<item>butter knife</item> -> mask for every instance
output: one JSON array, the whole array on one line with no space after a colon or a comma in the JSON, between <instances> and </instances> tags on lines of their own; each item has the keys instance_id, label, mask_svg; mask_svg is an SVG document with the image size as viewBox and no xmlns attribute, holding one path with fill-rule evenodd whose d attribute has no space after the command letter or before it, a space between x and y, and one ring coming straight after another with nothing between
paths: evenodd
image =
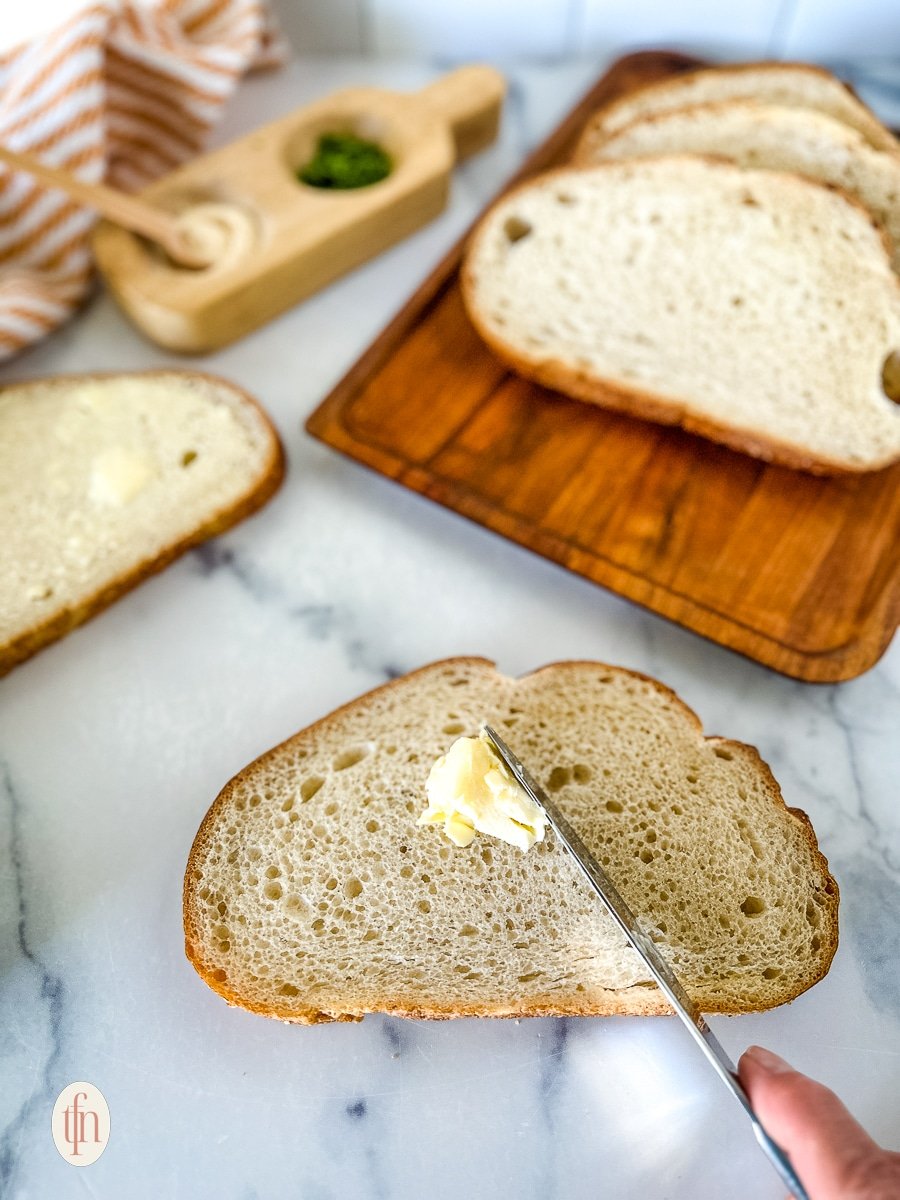
<instances>
[{"instance_id":1,"label":"butter knife","mask_svg":"<svg viewBox=\"0 0 900 1200\"><path fill-rule=\"evenodd\" d=\"M768 1134L754 1112L734 1065L650 937L645 934L633 913L602 867L557 807L503 740L489 725L484 724L482 731L508 770L523 789L544 812L559 841L575 860L592 888L624 935L640 956L658 985L719 1077L748 1115L757 1141L796 1200L809 1200L808 1194L798 1178L787 1155Z\"/></svg>"}]
</instances>

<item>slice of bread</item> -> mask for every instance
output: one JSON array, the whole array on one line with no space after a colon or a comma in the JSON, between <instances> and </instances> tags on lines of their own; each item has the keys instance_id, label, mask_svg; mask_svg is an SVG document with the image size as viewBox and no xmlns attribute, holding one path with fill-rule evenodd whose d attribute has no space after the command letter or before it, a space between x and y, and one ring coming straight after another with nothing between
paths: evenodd
<instances>
[{"instance_id":1,"label":"slice of bread","mask_svg":"<svg viewBox=\"0 0 900 1200\"><path fill-rule=\"evenodd\" d=\"M464 850L452 845L437 828L417 827L432 762L461 734L475 735L484 719L496 727L564 810L704 1011L734 1013L762 1010L791 1000L824 976L836 949L838 893L805 814L785 807L777 784L753 747L704 736L696 716L668 689L645 676L591 662L557 663L520 679L506 678L483 659L459 658L433 664L361 697L256 760L225 786L205 817L190 852L183 889L186 954L206 983L232 1004L293 1023L351 1020L376 1011L411 1017L654 1014L669 1012L666 1002L552 833L527 852L480 835Z\"/></svg>"},{"instance_id":2,"label":"slice of bread","mask_svg":"<svg viewBox=\"0 0 900 1200\"><path fill-rule=\"evenodd\" d=\"M865 105L860 102L848 87L825 69L801 63L759 62L699 69L665 79L630 93L598 110L585 127L581 146L598 145L608 136L639 118L689 106L732 100L753 100L774 105L819 111L858 131L869 144L879 149L897 150L897 140Z\"/></svg>"},{"instance_id":3,"label":"slice of bread","mask_svg":"<svg viewBox=\"0 0 900 1200\"><path fill-rule=\"evenodd\" d=\"M637 120L611 134L603 141L587 138L576 152L574 162L581 167L604 161L684 153L721 157L744 167L791 171L839 187L863 203L886 229L892 243L894 270L900 269L900 152L874 149L857 130L814 110L763 105L752 101L734 101L667 111Z\"/></svg>"},{"instance_id":4,"label":"slice of bread","mask_svg":"<svg viewBox=\"0 0 900 1200\"><path fill-rule=\"evenodd\" d=\"M190 547L227 528L260 507L278 487L284 470L282 447L269 419L248 393L224 380L192 371L164 370L132 374L62 376L9 385L0 389L0 524L3 568L0 586L0 674L83 622Z\"/></svg>"},{"instance_id":5,"label":"slice of bread","mask_svg":"<svg viewBox=\"0 0 900 1200\"><path fill-rule=\"evenodd\" d=\"M466 306L475 326L491 347L520 373L575 397L656 421L676 424L762 458L823 474L875 470L900 459L900 414L889 369L900 349L900 282L891 269L886 239L864 207L837 191L788 173L745 170L717 160L672 156L556 171L529 181L501 199L479 224L465 258L462 281Z\"/></svg>"}]
</instances>

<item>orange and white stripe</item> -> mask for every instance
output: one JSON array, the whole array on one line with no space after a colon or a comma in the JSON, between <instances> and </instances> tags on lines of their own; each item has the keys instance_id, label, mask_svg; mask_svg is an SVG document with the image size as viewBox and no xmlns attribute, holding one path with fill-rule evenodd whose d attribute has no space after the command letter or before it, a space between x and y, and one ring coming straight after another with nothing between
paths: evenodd
<instances>
[{"instance_id":1,"label":"orange and white stripe","mask_svg":"<svg viewBox=\"0 0 900 1200\"><path fill-rule=\"evenodd\" d=\"M35 155L90 182L103 180L128 191L140 188L201 150L224 105L247 70L283 62L284 50L266 0L92 0L59 26L0 56L0 144ZM57 191L45 189L29 177L0 167L0 361L40 339L67 319L89 291L92 279L89 239L95 216Z\"/></svg>"}]
</instances>

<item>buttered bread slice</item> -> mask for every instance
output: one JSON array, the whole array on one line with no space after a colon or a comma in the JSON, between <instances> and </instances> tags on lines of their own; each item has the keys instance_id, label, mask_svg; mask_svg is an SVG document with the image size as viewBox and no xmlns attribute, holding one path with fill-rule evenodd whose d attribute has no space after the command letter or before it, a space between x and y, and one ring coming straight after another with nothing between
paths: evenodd
<instances>
[{"instance_id":1,"label":"buttered bread slice","mask_svg":"<svg viewBox=\"0 0 900 1200\"><path fill-rule=\"evenodd\" d=\"M483 659L459 658L433 664L358 699L265 754L228 783L205 816L191 850L183 883L186 954L205 981L231 1004L294 1023L352 1019L377 1011L413 1017L666 1013L667 1003L551 831L527 851L478 833L465 847L451 844L440 827L419 824L426 807L426 782L435 763L461 735L475 736L484 720L497 729L547 789L597 856L703 1011L736 1013L765 1009L791 1000L826 974L837 944L838 893L805 814L785 806L776 782L754 748L703 735L697 719L670 690L644 676L592 662L557 663L519 679L508 678Z\"/></svg>"},{"instance_id":2,"label":"buttered bread slice","mask_svg":"<svg viewBox=\"0 0 900 1200\"><path fill-rule=\"evenodd\" d=\"M900 352L900 282L892 271L885 237L862 206L834 189L784 172L740 169L733 164L689 156L670 156L555 171L526 183L501 199L478 225L464 261L462 291L472 322L491 347L522 374L574 397L655 421L676 424L762 458L823 474L876 470L900 459L900 393L895 375Z\"/></svg>"},{"instance_id":3,"label":"buttered bread slice","mask_svg":"<svg viewBox=\"0 0 900 1200\"><path fill-rule=\"evenodd\" d=\"M189 547L229 527L262 505L278 487L284 470L280 442L269 419L247 392L223 380L192 371L167 370L124 375L64 376L10 385L0 389L0 556L0 674L81 623Z\"/></svg>"}]
</instances>

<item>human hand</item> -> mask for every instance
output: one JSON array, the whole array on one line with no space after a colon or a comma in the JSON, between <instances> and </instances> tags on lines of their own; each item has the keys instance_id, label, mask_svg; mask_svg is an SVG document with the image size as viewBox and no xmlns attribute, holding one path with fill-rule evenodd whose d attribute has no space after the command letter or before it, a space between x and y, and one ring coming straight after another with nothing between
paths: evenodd
<instances>
[{"instance_id":1,"label":"human hand","mask_svg":"<svg viewBox=\"0 0 900 1200\"><path fill-rule=\"evenodd\" d=\"M884 1150L876 1144L829 1089L796 1071L780 1057L765 1049L753 1046L746 1051L739 1063L739 1075L754 1110L767 1132L786 1153L812 1200L898 1200L900 1196L900 1154Z\"/></svg>"}]
</instances>

